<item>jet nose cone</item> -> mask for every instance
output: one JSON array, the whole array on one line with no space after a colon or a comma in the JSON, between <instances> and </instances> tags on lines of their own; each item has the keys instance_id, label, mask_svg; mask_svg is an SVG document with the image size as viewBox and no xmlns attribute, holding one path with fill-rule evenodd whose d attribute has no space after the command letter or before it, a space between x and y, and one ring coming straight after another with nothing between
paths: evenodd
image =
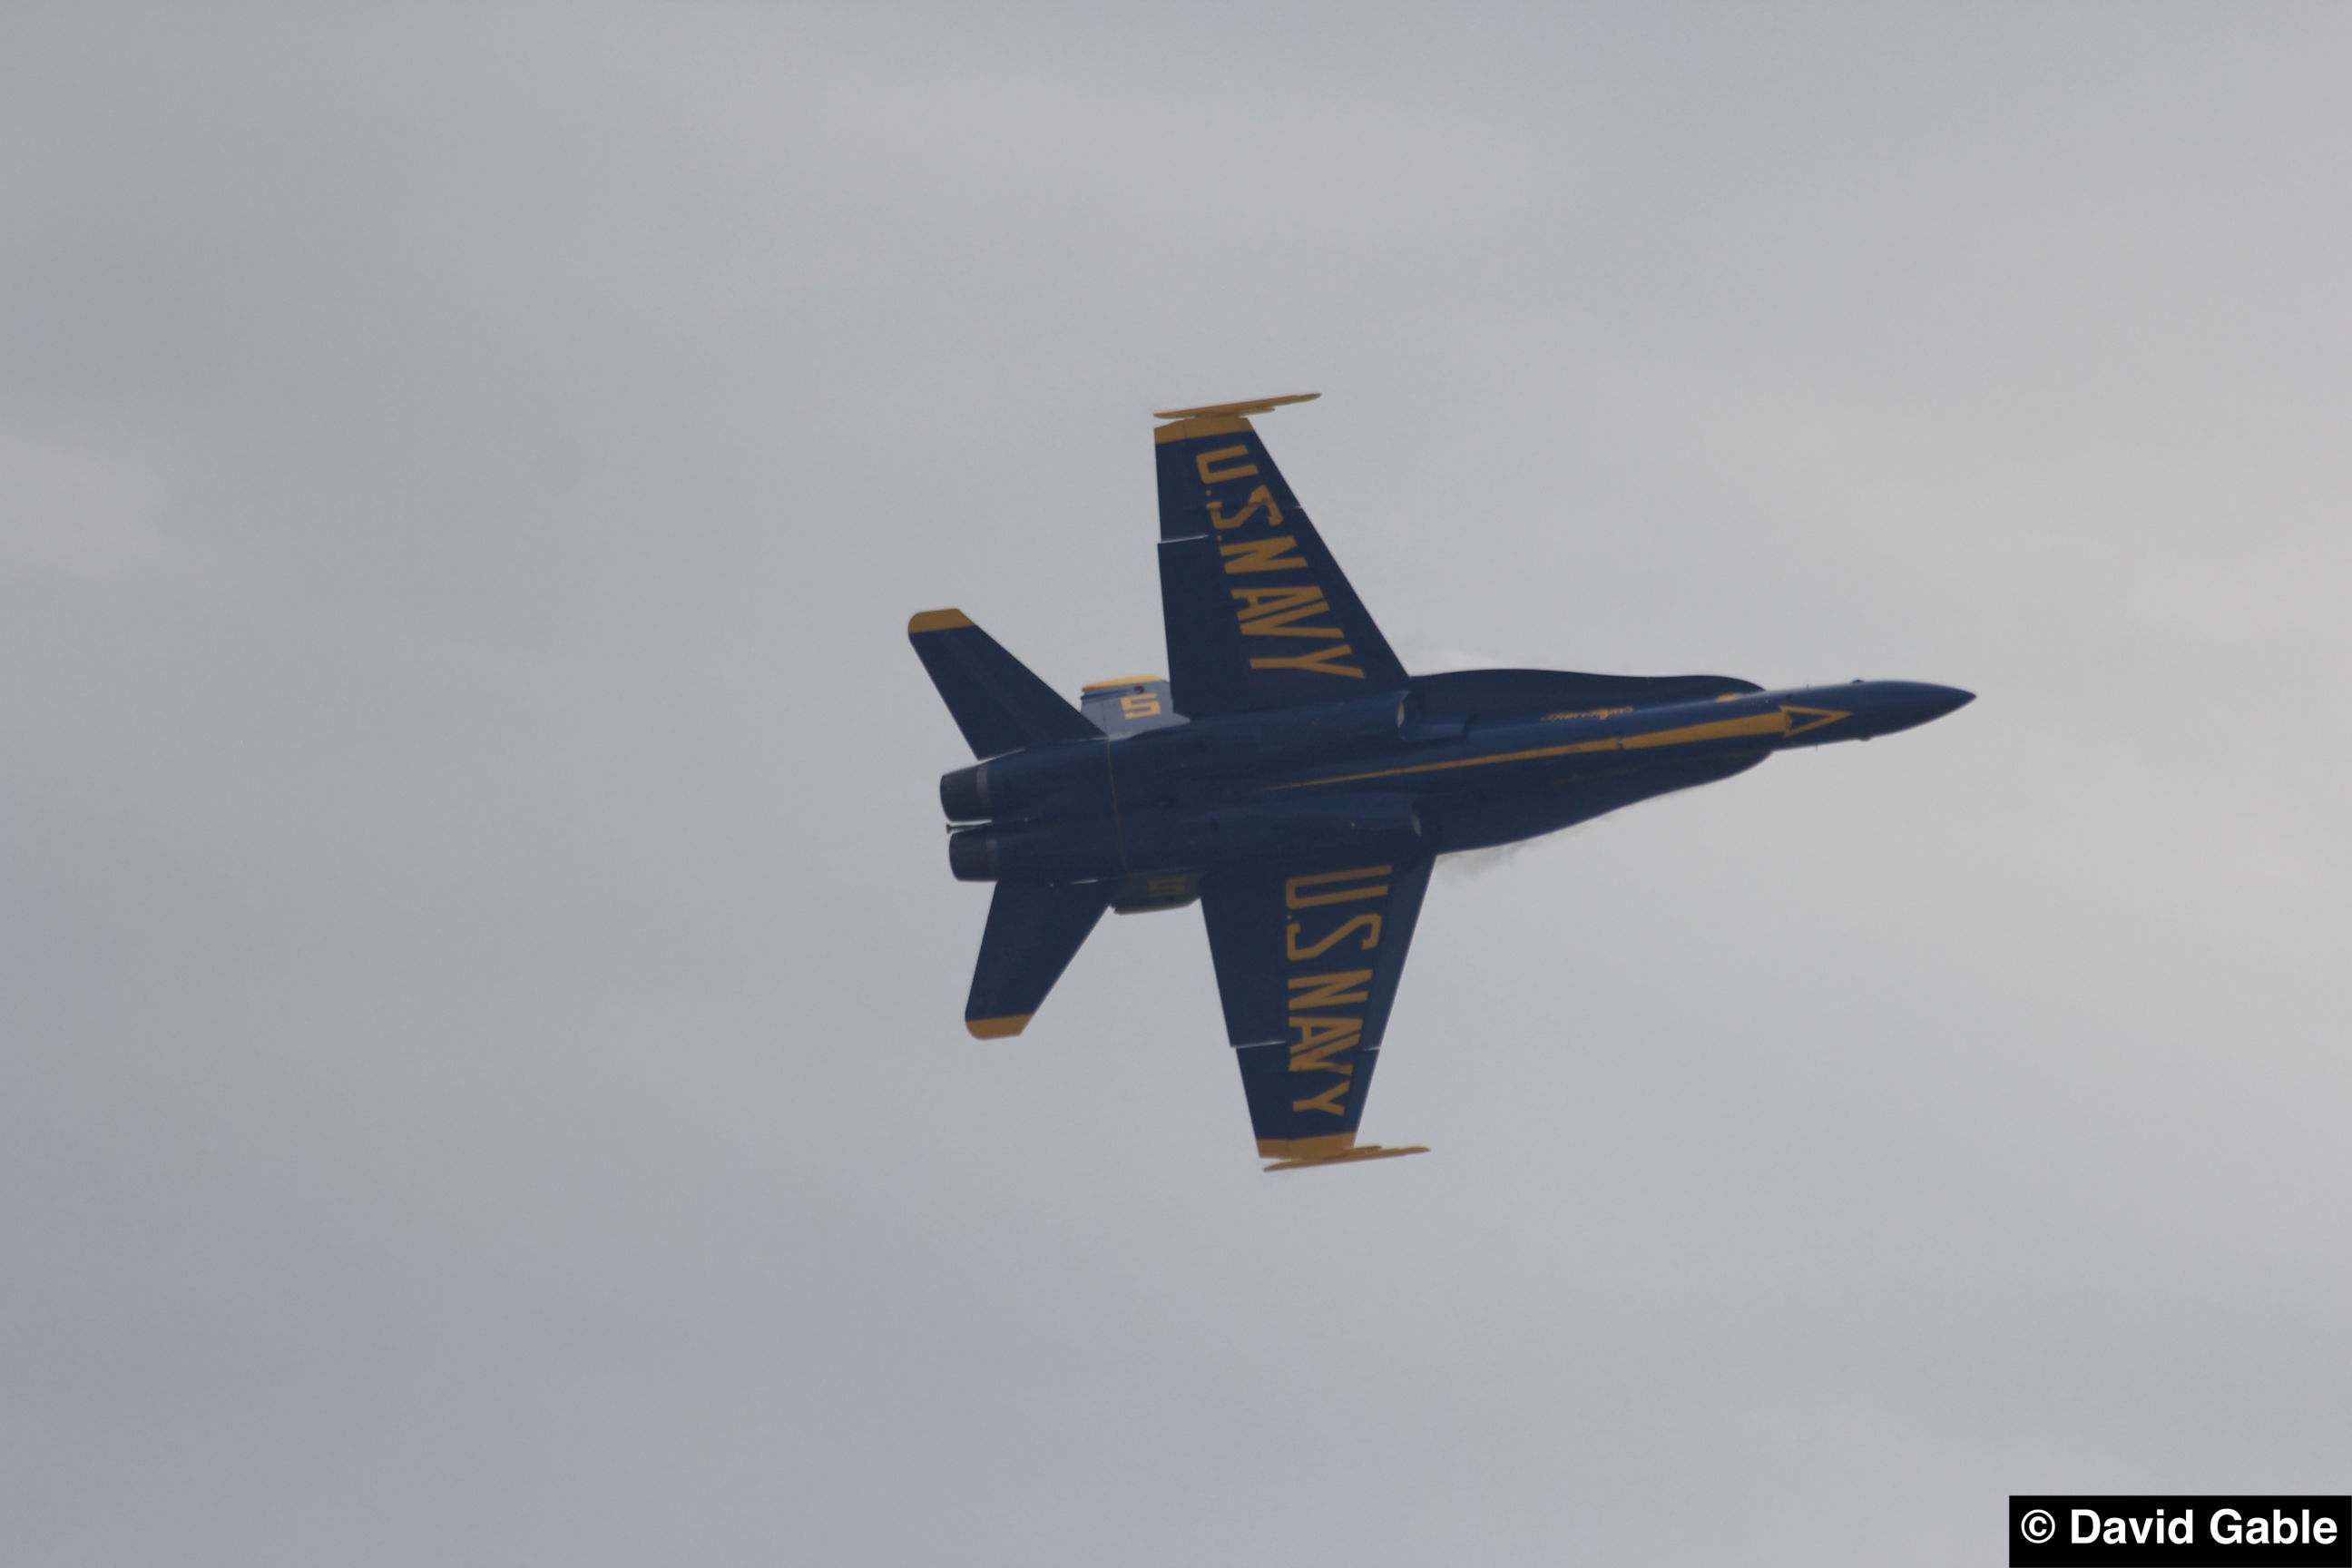
<instances>
[{"instance_id":1,"label":"jet nose cone","mask_svg":"<svg viewBox=\"0 0 2352 1568\"><path fill-rule=\"evenodd\" d=\"M1948 714L1974 700L1975 694L1961 689L1916 682L1891 682L1885 684L1884 699L1876 704L1871 727L1874 733L1889 733L1916 727Z\"/></svg>"},{"instance_id":2,"label":"jet nose cone","mask_svg":"<svg viewBox=\"0 0 2352 1568\"><path fill-rule=\"evenodd\" d=\"M1975 700L1976 694L1961 689L1922 684L1920 702L1924 711L1922 721L1942 717Z\"/></svg>"}]
</instances>

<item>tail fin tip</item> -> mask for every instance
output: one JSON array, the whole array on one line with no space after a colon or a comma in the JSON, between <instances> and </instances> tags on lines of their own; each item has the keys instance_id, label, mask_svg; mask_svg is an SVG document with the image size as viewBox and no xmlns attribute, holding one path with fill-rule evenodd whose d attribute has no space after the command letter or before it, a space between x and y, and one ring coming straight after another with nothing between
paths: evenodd
<instances>
[{"instance_id":1,"label":"tail fin tip","mask_svg":"<svg viewBox=\"0 0 2352 1568\"><path fill-rule=\"evenodd\" d=\"M1013 1037L1022 1034L1034 1015L1024 1014L988 1018L966 1018L966 1027L972 1037L984 1039Z\"/></svg>"},{"instance_id":2,"label":"tail fin tip","mask_svg":"<svg viewBox=\"0 0 2352 1568\"><path fill-rule=\"evenodd\" d=\"M971 626L974 623L960 609L946 608L918 613L911 617L908 628L908 636Z\"/></svg>"}]
</instances>

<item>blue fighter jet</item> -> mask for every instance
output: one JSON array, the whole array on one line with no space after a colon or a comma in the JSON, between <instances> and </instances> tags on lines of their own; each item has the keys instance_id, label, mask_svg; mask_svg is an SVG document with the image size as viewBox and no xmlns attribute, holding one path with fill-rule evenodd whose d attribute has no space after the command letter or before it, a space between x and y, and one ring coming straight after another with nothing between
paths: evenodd
<instances>
[{"instance_id":1,"label":"blue fighter jet","mask_svg":"<svg viewBox=\"0 0 2352 1568\"><path fill-rule=\"evenodd\" d=\"M1890 734L1952 712L1973 694L1939 685L1880 680L1772 691L1727 676L1633 677L1503 668L1408 676L1280 474L1248 418L1315 394L1159 414L1160 569L1169 675L1090 684L1073 707L957 609L914 615L909 639L978 761L940 779L953 876L996 885L965 1013L969 1033L983 1039L1021 1034L1101 916L1202 906L1228 1032L1262 1156L1277 1171L1421 1152L1355 1143L1389 1014L1435 857L1543 836L1648 798L1733 776L1785 750Z\"/></svg>"}]
</instances>

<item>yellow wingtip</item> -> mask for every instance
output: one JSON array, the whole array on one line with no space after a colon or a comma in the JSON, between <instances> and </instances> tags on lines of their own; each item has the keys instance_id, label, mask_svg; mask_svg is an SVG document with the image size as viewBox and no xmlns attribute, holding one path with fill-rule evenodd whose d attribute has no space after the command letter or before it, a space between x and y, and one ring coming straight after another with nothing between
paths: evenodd
<instances>
[{"instance_id":1,"label":"yellow wingtip","mask_svg":"<svg viewBox=\"0 0 2352 1568\"><path fill-rule=\"evenodd\" d=\"M1292 1160L1325 1158L1349 1151L1355 1146L1355 1135L1352 1131L1297 1139L1284 1140L1260 1138L1256 1140L1257 1152L1263 1158Z\"/></svg>"},{"instance_id":2,"label":"yellow wingtip","mask_svg":"<svg viewBox=\"0 0 2352 1568\"><path fill-rule=\"evenodd\" d=\"M1153 417L1163 419L1180 419L1219 416L1244 416L1268 412L1277 407L1318 399L1320 393L1308 393L1155 413Z\"/></svg>"},{"instance_id":3,"label":"yellow wingtip","mask_svg":"<svg viewBox=\"0 0 2352 1568\"><path fill-rule=\"evenodd\" d=\"M961 609L948 608L918 613L911 617L908 627L908 635L972 626L973 623Z\"/></svg>"},{"instance_id":4,"label":"yellow wingtip","mask_svg":"<svg viewBox=\"0 0 2352 1568\"><path fill-rule=\"evenodd\" d=\"M1344 1152L1323 1155L1307 1155L1283 1160L1265 1167L1266 1172L1303 1169L1399 1157L1431 1152L1427 1146L1386 1147L1375 1144L1352 1148Z\"/></svg>"},{"instance_id":5,"label":"yellow wingtip","mask_svg":"<svg viewBox=\"0 0 2352 1568\"><path fill-rule=\"evenodd\" d=\"M968 1032L975 1038L997 1038L1021 1035L1034 1014L966 1020Z\"/></svg>"}]
</instances>

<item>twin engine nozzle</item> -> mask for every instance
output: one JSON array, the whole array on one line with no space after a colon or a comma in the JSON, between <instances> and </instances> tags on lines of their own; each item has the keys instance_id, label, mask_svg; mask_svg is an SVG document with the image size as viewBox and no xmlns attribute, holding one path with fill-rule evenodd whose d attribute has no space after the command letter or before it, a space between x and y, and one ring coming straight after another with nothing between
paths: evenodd
<instances>
[{"instance_id":1,"label":"twin engine nozzle","mask_svg":"<svg viewBox=\"0 0 2352 1568\"><path fill-rule=\"evenodd\" d=\"M1057 811L1094 809L1093 797L1102 795L1108 805L1108 778L1100 746L1057 745L1003 754L940 775L940 800L947 819L953 824L1029 816L1044 807Z\"/></svg>"},{"instance_id":2,"label":"twin engine nozzle","mask_svg":"<svg viewBox=\"0 0 2352 1568\"><path fill-rule=\"evenodd\" d=\"M982 762L944 773L940 780L940 798L946 818L950 822L969 822L987 819L994 815L990 803L987 776L990 763Z\"/></svg>"}]
</instances>

